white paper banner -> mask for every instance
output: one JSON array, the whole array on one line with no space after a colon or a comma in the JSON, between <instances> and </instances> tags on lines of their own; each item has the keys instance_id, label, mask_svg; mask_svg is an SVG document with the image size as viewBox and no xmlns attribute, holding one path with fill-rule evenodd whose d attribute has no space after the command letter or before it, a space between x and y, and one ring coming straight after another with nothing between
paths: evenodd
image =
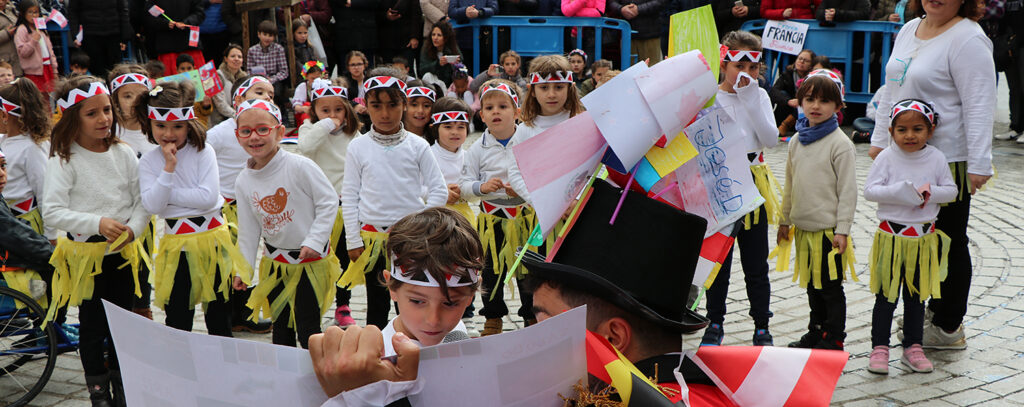
<instances>
[{"instance_id":1,"label":"white paper banner","mask_svg":"<svg viewBox=\"0 0 1024 407\"><path fill-rule=\"evenodd\" d=\"M777 20L769 20L765 25L762 36L762 47L766 49L778 51L793 55L797 55L802 51L809 26L807 24L786 20L781 21Z\"/></svg>"}]
</instances>

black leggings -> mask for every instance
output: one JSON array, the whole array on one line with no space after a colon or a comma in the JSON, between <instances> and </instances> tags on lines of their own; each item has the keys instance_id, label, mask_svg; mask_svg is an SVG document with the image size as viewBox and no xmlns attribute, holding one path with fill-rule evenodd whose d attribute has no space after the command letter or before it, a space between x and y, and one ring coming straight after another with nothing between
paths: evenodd
<instances>
[{"instance_id":1,"label":"black leggings","mask_svg":"<svg viewBox=\"0 0 1024 407\"><path fill-rule=\"evenodd\" d=\"M339 260L341 267L340 267L342 274L346 270L350 263L350 260L348 254L345 230L343 228L335 248L335 253ZM351 291L346 288L338 287L336 290L336 306L339 308L350 304L351 296Z\"/></svg>"},{"instance_id":2,"label":"black leggings","mask_svg":"<svg viewBox=\"0 0 1024 407\"><path fill-rule=\"evenodd\" d=\"M367 306L366 324L375 326L383 330L389 322L389 316L391 308L390 293L380 280L385 266L385 258L386 254L382 254L377 261L372 267L371 271L365 275L366 283L365 282Z\"/></svg>"},{"instance_id":3,"label":"black leggings","mask_svg":"<svg viewBox=\"0 0 1024 407\"><path fill-rule=\"evenodd\" d=\"M491 256L489 252L484 253L485 265L481 272L483 281L481 294L483 306L479 314L488 319L501 318L508 315L509 311L504 299L505 273L500 276L495 274ZM524 288L522 278L516 280L521 299L521 305L517 314L525 320L535 318L532 309L532 293L528 293ZM504 241L505 237L500 222L496 222L494 226L495 241L500 252L500 246ZM492 300L491 293L495 293ZM525 267L521 263L519 267Z\"/></svg>"},{"instance_id":4,"label":"black leggings","mask_svg":"<svg viewBox=\"0 0 1024 407\"><path fill-rule=\"evenodd\" d=\"M192 281L186 253L182 252L179 257L178 267L174 275L173 287L164 310L166 314L165 322L167 326L186 331L192 332L195 309L190 300ZM216 292L217 298L205 304L204 314L207 330L210 335L232 337L231 328L231 306L222 292ZM218 287L223 277L218 267L215 275L214 286Z\"/></svg>"},{"instance_id":5,"label":"black leggings","mask_svg":"<svg viewBox=\"0 0 1024 407\"><path fill-rule=\"evenodd\" d=\"M934 314L932 323L948 332L956 331L962 323L967 310L969 291L971 283L973 267L968 246L967 226L970 214L971 195L964 191L962 199L950 203L940 209L936 222L936 228L947 234L950 238L950 250L948 256L948 273L946 279L940 285L942 299L930 299L928 306ZM953 175L959 188L969 188L969 185L964 185L965 179Z\"/></svg>"},{"instance_id":6,"label":"black leggings","mask_svg":"<svg viewBox=\"0 0 1024 407\"><path fill-rule=\"evenodd\" d=\"M907 284L901 280L903 302L904 308L904 322L903 326L904 336L902 343L905 349L911 345L922 343L924 310L924 305L919 296L910 293ZM876 297L872 315L872 322L871 335L872 347L883 345L888 346L891 334L891 325L897 304L888 300L883 293L878 293Z\"/></svg>"},{"instance_id":7,"label":"black leggings","mask_svg":"<svg viewBox=\"0 0 1024 407\"><path fill-rule=\"evenodd\" d=\"M744 229L741 220L736 240L739 247L744 275L744 280L750 307L749 315L753 318L757 329L767 329L769 319L774 315L770 310L771 288L768 276L769 267L767 262L768 252L768 227L767 212L763 204L759 209L759 213L756 224L752 224L749 230ZM734 248L730 248L728 253L712 285L707 291L707 316L712 323L723 324L726 311L726 302L733 259Z\"/></svg>"},{"instance_id":8,"label":"black leggings","mask_svg":"<svg viewBox=\"0 0 1024 407\"><path fill-rule=\"evenodd\" d=\"M822 246L823 254L821 268L822 275L821 282L822 286L819 290L814 287L813 282L808 282L807 291L810 310L810 327L819 326L834 339L841 341L845 339L846 298L843 285L844 273L840 272L838 278L834 280L828 279L828 264L829 258L827 254L832 250L832 243L827 237L823 235ZM833 259L838 267L842 267L841 255L836 254Z\"/></svg>"},{"instance_id":9,"label":"black leggings","mask_svg":"<svg viewBox=\"0 0 1024 407\"><path fill-rule=\"evenodd\" d=\"M311 335L321 332L320 327L321 313L315 292L307 276L304 272L296 288L294 301L295 307L295 322L293 327L289 327L291 309L290 305L286 305L273 323L272 341L274 344L295 347L297 334L298 342L303 349L308 349L308 340ZM271 304L284 288L282 281L268 294L268 300Z\"/></svg>"},{"instance_id":10,"label":"black leggings","mask_svg":"<svg viewBox=\"0 0 1024 407\"><path fill-rule=\"evenodd\" d=\"M106 255L102 260L102 273L94 277L95 281L94 291L91 299L83 301L79 307L80 336L79 351L85 375L90 376L102 375L112 370L117 371L119 367L108 324L101 300L106 300L123 309L130 310L133 302L135 288L131 270L118 268L126 261L119 253ZM139 267L147 267L141 261Z\"/></svg>"}]
</instances>

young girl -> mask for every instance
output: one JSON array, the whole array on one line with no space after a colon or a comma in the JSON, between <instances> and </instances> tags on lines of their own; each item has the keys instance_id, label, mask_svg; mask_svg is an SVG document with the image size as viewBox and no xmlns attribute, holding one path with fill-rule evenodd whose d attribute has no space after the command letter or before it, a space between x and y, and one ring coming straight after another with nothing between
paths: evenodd
<instances>
[{"instance_id":1,"label":"young girl","mask_svg":"<svg viewBox=\"0 0 1024 407\"><path fill-rule=\"evenodd\" d=\"M955 200L958 190L942 151L926 144L932 135L939 116L929 103L914 99L906 99L895 104L891 113L891 133L896 147L883 150L876 158L866 181L864 196L866 200L878 202L877 214L881 221L870 253L871 289L876 296L872 320L872 349L868 370L880 374L888 374L890 330L893 316L902 286L904 310L902 363L915 372L931 372L934 368L922 350L924 302L927 297L940 298L939 284L946 276L946 260L950 239L941 231L935 229L935 221L941 204Z\"/></svg>"},{"instance_id":2,"label":"young girl","mask_svg":"<svg viewBox=\"0 0 1024 407\"><path fill-rule=\"evenodd\" d=\"M49 135L52 127L48 106L33 82L24 78L20 78L0 89L0 133L8 135L0 140L0 149L7 155L8 175L4 196L13 213L19 218L27 221L36 233L43 234L50 240L56 240L56 232L47 226L45 234L43 219L38 206L43 196L45 174L50 147Z\"/></svg>"},{"instance_id":3,"label":"young girl","mask_svg":"<svg viewBox=\"0 0 1024 407\"><path fill-rule=\"evenodd\" d=\"M117 133L118 138L130 146L140 157L147 152L156 148L157 146L149 142L147 136L142 131L142 125L134 110L135 102L145 93L152 89L152 82L148 77L144 67L137 64L120 64L113 68L108 77L113 108L118 120Z\"/></svg>"},{"instance_id":4,"label":"young girl","mask_svg":"<svg viewBox=\"0 0 1024 407\"><path fill-rule=\"evenodd\" d=\"M321 169L333 185L338 197L337 214L331 236L331 241L335 246L335 253L340 253L339 261L343 270L349 264L344 229L341 202L346 156L349 144L357 135L361 124L347 99L347 91L345 87L332 84L325 79L318 79L313 82L313 88L310 118L299 129L298 149L300 153L313 160ZM350 290L337 286L335 321L340 327L355 324L349 304L351 296Z\"/></svg>"},{"instance_id":5,"label":"young girl","mask_svg":"<svg viewBox=\"0 0 1024 407\"><path fill-rule=\"evenodd\" d=\"M352 140L347 151L342 192L341 197L350 264L338 284L342 287L366 283L365 273L371 273L370 282L389 264L384 248L387 241L387 232L393 224L403 217L430 207L444 205L448 197L448 191L436 160L429 151L429 146L423 138L412 136L403 129L401 118L407 107L404 82L397 78L401 73L389 68L379 68L372 71L364 86L372 129L363 136ZM367 323L382 328L387 325L390 304L386 289L378 284L367 284Z\"/></svg>"},{"instance_id":6,"label":"young girl","mask_svg":"<svg viewBox=\"0 0 1024 407\"><path fill-rule=\"evenodd\" d=\"M320 319L333 301L335 284L340 276L340 263L330 248L330 235L337 212L337 194L322 171L310 159L282 150L278 145L284 134L280 111L272 102L254 99L240 103L238 110L237 140L251 157L235 184L238 196L245 200L238 207L239 231L238 240L240 248L252 265L255 261L261 237L264 241L264 252L259 268L259 282L251 294L248 306L271 317L274 324L272 338L274 344L295 346L297 333L299 345L308 349L308 336L320 332ZM252 320L257 320L259 312L253 312Z\"/></svg>"},{"instance_id":7,"label":"young girl","mask_svg":"<svg viewBox=\"0 0 1024 407\"><path fill-rule=\"evenodd\" d=\"M568 54L568 57L573 75L574 83L579 91L582 91L582 85L584 81L588 79L586 74L587 66L587 55L582 49L575 49Z\"/></svg>"},{"instance_id":8,"label":"young girl","mask_svg":"<svg viewBox=\"0 0 1024 407\"><path fill-rule=\"evenodd\" d=\"M311 94L313 90L312 85L313 81L321 77L325 68L322 62L311 60L302 65L301 74L304 81L298 84L295 89L291 102L295 115L296 124L301 126L310 115L310 108Z\"/></svg>"},{"instance_id":9,"label":"young girl","mask_svg":"<svg viewBox=\"0 0 1024 407\"><path fill-rule=\"evenodd\" d=\"M139 162L139 178L142 202L147 211L164 219L166 223L154 264L155 305L166 311L166 326L191 332L196 305L202 303L208 334L231 337L230 309L228 305L231 283L234 277L247 284L251 281L251 268L237 248L221 213L222 199L219 193L216 155L213 150L206 147L204 130L196 120L193 108L195 90L190 82L165 82L142 96L135 105L136 117L147 117L140 123L151 142L161 146L143 155Z\"/></svg>"},{"instance_id":10,"label":"young girl","mask_svg":"<svg viewBox=\"0 0 1024 407\"><path fill-rule=\"evenodd\" d=\"M62 110L62 117L55 127L51 141L51 152L47 167L42 209L45 223L68 234L59 238L51 262L55 269L52 285L53 297L47 318L52 318L57 309L65 305L79 306L80 336L79 350L91 401L96 405L111 401L110 388L113 384L115 396L124 405L117 359L101 299L126 309L132 307L132 294L140 295L138 280L139 268L148 267L149 261L135 237L142 235L150 216L142 205L139 192L137 159L134 151L115 137L112 128L116 123L108 90L101 79L83 74L59 85L57 106Z\"/></svg>"},{"instance_id":11,"label":"young girl","mask_svg":"<svg viewBox=\"0 0 1024 407\"><path fill-rule=\"evenodd\" d=\"M431 346L439 344L449 332L458 330L465 332L466 328L460 319L465 309L472 304L475 295L480 286L480 275L482 250L480 242L472 226L463 216L445 208L430 208L420 212L409 215L396 222L390 232L388 247L391 267L381 275L392 299L397 304L398 316L390 321L382 331L385 356L396 355L392 345L392 336L400 332L421 346Z\"/></svg>"},{"instance_id":12,"label":"young girl","mask_svg":"<svg viewBox=\"0 0 1024 407\"><path fill-rule=\"evenodd\" d=\"M364 126L361 131L367 131L369 118L366 114L367 109L364 98L365 96L363 84L366 78L366 70L369 69L369 62L366 56L360 51L350 51L346 57L345 75L348 82L348 94L359 119Z\"/></svg>"},{"instance_id":13,"label":"young girl","mask_svg":"<svg viewBox=\"0 0 1024 407\"><path fill-rule=\"evenodd\" d=\"M518 116L519 94L514 84L502 79L493 79L481 86L481 116L487 128L481 137L467 149L460 190L464 197L481 199L477 227L485 252L483 278L485 290L488 294L483 296L484 305L480 312L486 319L482 336L502 333L503 317L509 313L503 295L504 274L509 270L519 247L524 246L531 229L530 218L526 210L526 203L509 183L508 171L515 165L510 142L517 133L516 120ZM522 304L517 313L526 320L533 318L531 298L522 289Z\"/></svg>"},{"instance_id":14,"label":"young girl","mask_svg":"<svg viewBox=\"0 0 1024 407\"><path fill-rule=\"evenodd\" d=\"M296 65L293 69L297 71L303 71L304 66L308 64L306 61L311 61L315 60L313 49L308 42L309 34L308 26L305 20L301 18L296 18L292 20L292 25L295 61Z\"/></svg>"},{"instance_id":15,"label":"young girl","mask_svg":"<svg viewBox=\"0 0 1024 407\"><path fill-rule=\"evenodd\" d=\"M736 236L740 250L747 296L750 304L750 314L755 326L752 342L754 346L771 346L774 342L769 330L771 286L768 277L768 225L777 224L780 205L778 196L779 186L764 160L763 150L778 144L777 129L773 115L771 102L766 91L759 87L756 79L759 72L762 53L760 38L746 31L733 31L724 36L722 42L729 49L723 55L721 63L722 79L716 97L716 107L723 109L733 121L736 133L726 136L742 141L747 153L753 178L759 192L765 199L764 204L744 216L743 225ZM720 346L724 335L723 327L733 252L732 247L707 292L707 316L711 322L705 332L700 345Z\"/></svg>"},{"instance_id":16,"label":"young girl","mask_svg":"<svg viewBox=\"0 0 1024 407\"><path fill-rule=\"evenodd\" d=\"M475 224L475 215L465 199L461 197L459 183L463 172L465 152L462 147L467 138L469 127L469 118L472 114L471 108L464 102L458 99L449 97L443 97L434 104L429 115L431 122L426 134L426 139L431 145L431 151L438 163L448 188L448 196L447 207L458 212L466 217L470 222Z\"/></svg>"},{"instance_id":17,"label":"young girl","mask_svg":"<svg viewBox=\"0 0 1024 407\"><path fill-rule=\"evenodd\" d=\"M855 169L855 150L853 144L838 126L835 115L843 105L841 82L826 74L811 73L798 90L797 97L806 116L797 121L797 135L789 143L781 216L777 239L780 251L776 270L785 271L789 265L789 253L795 237L797 263L795 272L801 286L807 289L810 308L810 319L807 333L789 347L798 347L842 350L845 337L846 300L842 283L848 270L855 282L853 251L848 238L852 226L857 196Z\"/></svg>"},{"instance_id":18,"label":"young girl","mask_svg":"<svg viewBox=\"0 0 1024 407\"><path fill-rule=\"evenodd\" d=\"M403 116L403 125L407 131L421 137L427 138L427 127L431 122L432 107L437 97L437 93L421 80L413 80L408 83L405 91L408 102L408 107Z\"/></svg>"},{"instance_id":19,"label":"young girl","mask_svg":"<svg viewBox=\"0 0 1024 407\"><path fill-rule=\"evenodd\" d=\"M19 62L25 77L32 81L43 94L46 101L46 106L49 106L49 93L54 92L54 84L58 75L57 59L48 35L35 28L34 19L40 17L40 9L37 0L25 0L17 3L18 19L16 23L17 27L14 36L14 43L17 49Z\"/></svg>"}]
</instances>

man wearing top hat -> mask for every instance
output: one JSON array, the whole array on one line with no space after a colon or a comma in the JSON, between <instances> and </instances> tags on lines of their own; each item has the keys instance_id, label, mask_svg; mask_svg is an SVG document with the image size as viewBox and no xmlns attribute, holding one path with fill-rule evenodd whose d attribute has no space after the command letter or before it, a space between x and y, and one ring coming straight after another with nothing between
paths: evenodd
<instances>
[{"instance_id":1,"label":"man wearing top hat","mask_svg":"<svg viewBox=\"0 0 1024 407\"><path fill-rule=\"evenodd\" d=\"M629 192L614 224L609 226L609 219L619 200L621 190L603 182L597 182L582 212L551 262L534 252L528 252L523 261L528 270L526 287L534 293L533 309L540 321L581 305L587 305L587 329L605 338L645 375L663 388L668 388L669 405L683 405L681 387L673 373L678 367L688 388L691 406L713 405L728 406L734 405L699 368L687 359L680 365L683 334L697 331L707 326L708 319L684 307L696 266L707 224L703 218L684 212L635 192ZM356 387L361 392L377 386L375 391L395 392L394 383L415 378L418 349L413 344L404 355L397 345L399 364L379 363L379 356L370 351L334 350L335 345L324 346L324 351L312 352L318 377L329 397ZM337 344L342 340L363 343L381 341L379 332L369 327L361 330L350 331L330 330L311 344L330 343ZM380 380L389 380L392 385L382 386ZM349 337L350 333L360 336L357 341Z\"/></svg>"}]
</instances>

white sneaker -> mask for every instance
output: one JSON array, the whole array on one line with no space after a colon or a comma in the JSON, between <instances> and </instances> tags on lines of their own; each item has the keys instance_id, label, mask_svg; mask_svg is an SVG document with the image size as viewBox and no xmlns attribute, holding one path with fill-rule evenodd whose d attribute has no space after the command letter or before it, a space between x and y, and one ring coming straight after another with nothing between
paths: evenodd
<instances>
[{"instance_id":1,"label":"white sneaker","mask_svg":"<svg viewBox=\"0 0 1024 407\"><path fill-rule=\"evenodd\" d=\"M1014 131L1012 130L1006 131L1008 132L998 134L994 136L994 139L999 140L1007 140L1018 139L1018 142L1020 142L1018 138L1021 134Z\"/></svg>"},{"instance_id":2,"label":"white sneaker","mask_svg":"<svg viewBox=\"0 0 1024 407\"><path fill-rule=\"evenodd\" d=\"M928 324L924 327L922 344L922 348L946 350L962 350L967 348L963 324L962 323L954 333L948 333L938 326Z\"/></svg>"},{"instance_id":3,"label":"white sneaker","mask_svg":"<svg viewBox=\"0 0 1024 407\"><path fill-rule=\"evenodd\" d=\"M462 321L466 328L467 334L472 338L476 338L480 337L480 332L476 328L472 318L463 318Z\"/></svg>"},{"instance_id":4,"label":"white sneaker","mask_svg":"<svg viewBox=\"0 0 1024 407\"><path fill-rule=\"evenodd\" d=\"M1024 137L1018 137L1016 140L1017 143L1020 144L1024 144Z\"/></svg>"}]
</instances>

